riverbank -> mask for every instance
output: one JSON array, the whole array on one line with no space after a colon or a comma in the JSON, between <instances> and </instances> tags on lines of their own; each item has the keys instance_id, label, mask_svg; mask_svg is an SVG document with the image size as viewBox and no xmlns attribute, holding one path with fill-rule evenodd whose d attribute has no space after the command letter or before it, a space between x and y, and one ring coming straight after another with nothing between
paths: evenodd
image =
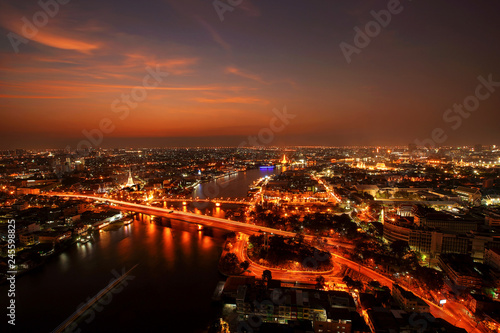
<instances>
[{"instance_id":1,"label":"riverbank","mask_svg":"<svg viewBox=\"0 0 500 333\"><path fill-rule=\"evenodd\" d=\"M69 249L73 245L77 242L76 238L59 243L58 242L57 246L53 245L53 249L45 255L40 255L36 258L24 259L16 259L16 262L20 262L15 270L17 273L15 274L16 278L22 277L41 268L53 258ZM36 255L31 250L31 248L27 249L23 249L16 253L16 258L22 257L26 257ZM3 272L0 280L0 285L7 284L7 279L6 281L7 276ZM26 253L22 253L25 251L31 251Z\"/></svg>"},{"instance_id":2,"label":"riverbank","mask_svg":"<svg viewBox=\"0 0 500 333\"><path fill-rule=\"evenodd\" d=\"M234 253L233 249L236 248L235 243L239 241L234 238L228 236L223 245L223 249L218 263L218 269L221 274L227 277L237 275L241 275L245 270L240 266L241 264L236 253Z\"/></svg>"},{"instance_id":3,"label":"riverbank","mask_svg":"<svg viewBox=\"0 0 500 333\"><path fill-rule=\"evenodd\" d=\"M256 167L257 168L250 168L233 173L227 174L208 181L193 188L192 197L207 198L205 197L216 198L247 198L250 187L255 181L264 177L279 173L279 168L262 170Z\"/></svg>"},{"instance_id":4,"label":"riverbank","mask_svg":"<svg viewBox=\"0 0 500 333\"><path fill-rule=\"evenodd\" d=\"M41 252L36 247L45 246L50 249L50 243L45 244L41 243L26 247L22 247L21 250L16 253L17 268L15 269L17 278L23 277L23 276L44 266L51 259L69 250L74 244L84 244L88 242L93 242L94 238L93 234L97 232L112 231L119 230L125 225L130 224L130 218L125 218L111 223L100 229L89 228L83 234L75 234L69 239L53 244L51 249L47 251ZM0 281L0 285L5 284L7 276L3 272ZM91 236L89 238L85 236Z\"/></svg>"},{"instance_id":5,"label":"riverbank","mask_svg":"<svg viewBox=\"0 0 500 333\"><path fill-rule=\"evenodd\" d=\"M203 332L220 310L211 301L215 285L222 279L217 267L226 232L214 228L210 234L193 229L191 224L178 222L173 228L159 226L146 220L142 221L136 219L130 226L111 231L94 233L95 241L84 244L74 244L62 253L49 257L39 269L35 269L16 281L16 329L20 332L49 332L62 323L92 297L108 285L111 279L139 263L137 267L131 274L135 277L124 290L109 303L95 311L92 322L86 315L78 327L84 332L123 332L127 331L148 332L163 327L165 331L180 332ZM9 285L1 285L0 290L1 295L7 295ZM196 321L191 320L194 313L197 317ZM147 318L147 320L134 320L137 318ZM0 300L2 305L7 298Z\"/></svg>"}]
</instances>

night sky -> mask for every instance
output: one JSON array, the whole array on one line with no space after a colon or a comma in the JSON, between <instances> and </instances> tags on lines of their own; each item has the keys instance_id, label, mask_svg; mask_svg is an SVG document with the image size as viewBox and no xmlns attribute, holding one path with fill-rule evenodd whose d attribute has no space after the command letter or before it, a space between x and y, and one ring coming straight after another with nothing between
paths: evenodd
<instances>
[{"instance_id":1,"label":"night sky","mask_svg":"<svg viewBox=\"0 0 500 333\"><path fill-rule=\"evenodd\" d=\"M37 1L0 0L0 149L75 147L86 138L83 132L95 133L104 119L106 131L97 142L103 147L129 146L133 147L196 146L237 146L250 136L266 138L257 142L267 145L403 145L430 137L434 129L442 128L441 145L500 144L500 0L434 0L368 1L298 0L264 1L240 0L215 2L233 10L216 9L212 0L125 1L121 0L61 0L57 10L49 6L53 17L45 14ZM351 54L348 63L340 45L355 47L356 26L362 31L371 20L370 41ZM394 11L385 27L376 22L371 11L379 12L389 7ZM296 116L284 126L274 120L273 108L282 112L284 106L289 114ZM159 83L150 77L146 81L158 86L142 89L145 77L156 67L163 72ZM474 111L461 114L446 110L468 99ZM478 88L479 76L499 83L494 86ZM38 19L35 33L26 27ZM474 102L477 88L482 97L477 106ZM133 96L127 105L121 98Z\"/></svg>"}]
</instances>

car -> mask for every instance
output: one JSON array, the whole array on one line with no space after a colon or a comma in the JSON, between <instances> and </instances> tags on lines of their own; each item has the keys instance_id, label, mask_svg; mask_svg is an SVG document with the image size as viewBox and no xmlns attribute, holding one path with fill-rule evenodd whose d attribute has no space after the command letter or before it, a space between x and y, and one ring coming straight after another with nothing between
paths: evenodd
<instances>
[{"instance_id":1,"label":"car","mask_svg":"<svg viewBox=\"0 0 500 333\"><path fill-rule=\"evenodd\" d=\"M167 213L173 213L175 211L172 210Z\"/></svg>"}]
</instances>

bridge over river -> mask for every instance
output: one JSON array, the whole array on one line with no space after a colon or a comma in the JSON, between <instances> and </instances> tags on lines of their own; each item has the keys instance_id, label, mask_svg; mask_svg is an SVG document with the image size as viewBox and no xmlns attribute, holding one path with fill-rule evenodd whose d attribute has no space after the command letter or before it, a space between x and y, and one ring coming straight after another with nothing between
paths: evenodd
<instances>
[{"instance_id":1,"label":"bridge over river","mask_svg":"<svg viewBox=\"0 0 500 333\"><path fill-rule=\"evenodd\" d=\"M48 193L47 196L54 196L101 201L115 204L120 209L181 220L185 222L193 223L209 227L219 228L225 230L244 233L249 235L264 232L289 237L294 237L296 233L285 231L278 229L260 226L221 218L181 211L174 210L158 207L142 204L133 203L112 199L95 196L82 195L62 193ZM326 237L327 244L339 246L346 248L353 249L353 243L343 242ZM305 236L305 240L312 241L314 236Z\"/></svg>"}]
</instances>

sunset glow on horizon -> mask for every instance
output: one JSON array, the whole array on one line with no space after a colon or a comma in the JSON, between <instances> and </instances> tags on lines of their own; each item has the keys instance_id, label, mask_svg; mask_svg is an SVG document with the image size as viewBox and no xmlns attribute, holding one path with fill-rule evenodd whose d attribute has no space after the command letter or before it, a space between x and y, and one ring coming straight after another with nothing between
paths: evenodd
<instances>
[{"instance_id":1,"label":"sunset glow on horizon","mask_svg":"<svg viewBox=\"0 0 500 333\"><path fill-rule=\"evenodd\" d=\"M74 147L85 137L83 132L98 128L102 119L110 119L114 127L102 141L102 147L125 146L166 146L217 145L236 146L248 136L254 136L269 125L274 109L286 108L295 118L275 136L272 145L404 144L429 137L435 127L443 128L448 138L444 144L493 144L498 138L500 91L494 92L455 130L442 119L445 111L474 93L480 76L500 82L498 2L438 1L432 3L401 1L402 11L348 63L339 45L343 42L353 44L356 26L362 27L373 18L371 12L387 9L387 2L360 1L336 3L324 1L300 1L273 3L245 0L231 11L226 11L222 22L211 1L153 1L142 3L131 1L73 1L59 5L53 17L34 31L25 25L43 10L35 0L24 2L1 0L0 29L3 36L0 46L0 100L2 120L0 127L2 148L55 148ZM165 73L155 86L143 89L145 78L155 70ZM146 96L127 102L126 95L137 94L139 87ZM12 35L27 37L31 36L13 47Z\"/></svg>"}]
</instances>

